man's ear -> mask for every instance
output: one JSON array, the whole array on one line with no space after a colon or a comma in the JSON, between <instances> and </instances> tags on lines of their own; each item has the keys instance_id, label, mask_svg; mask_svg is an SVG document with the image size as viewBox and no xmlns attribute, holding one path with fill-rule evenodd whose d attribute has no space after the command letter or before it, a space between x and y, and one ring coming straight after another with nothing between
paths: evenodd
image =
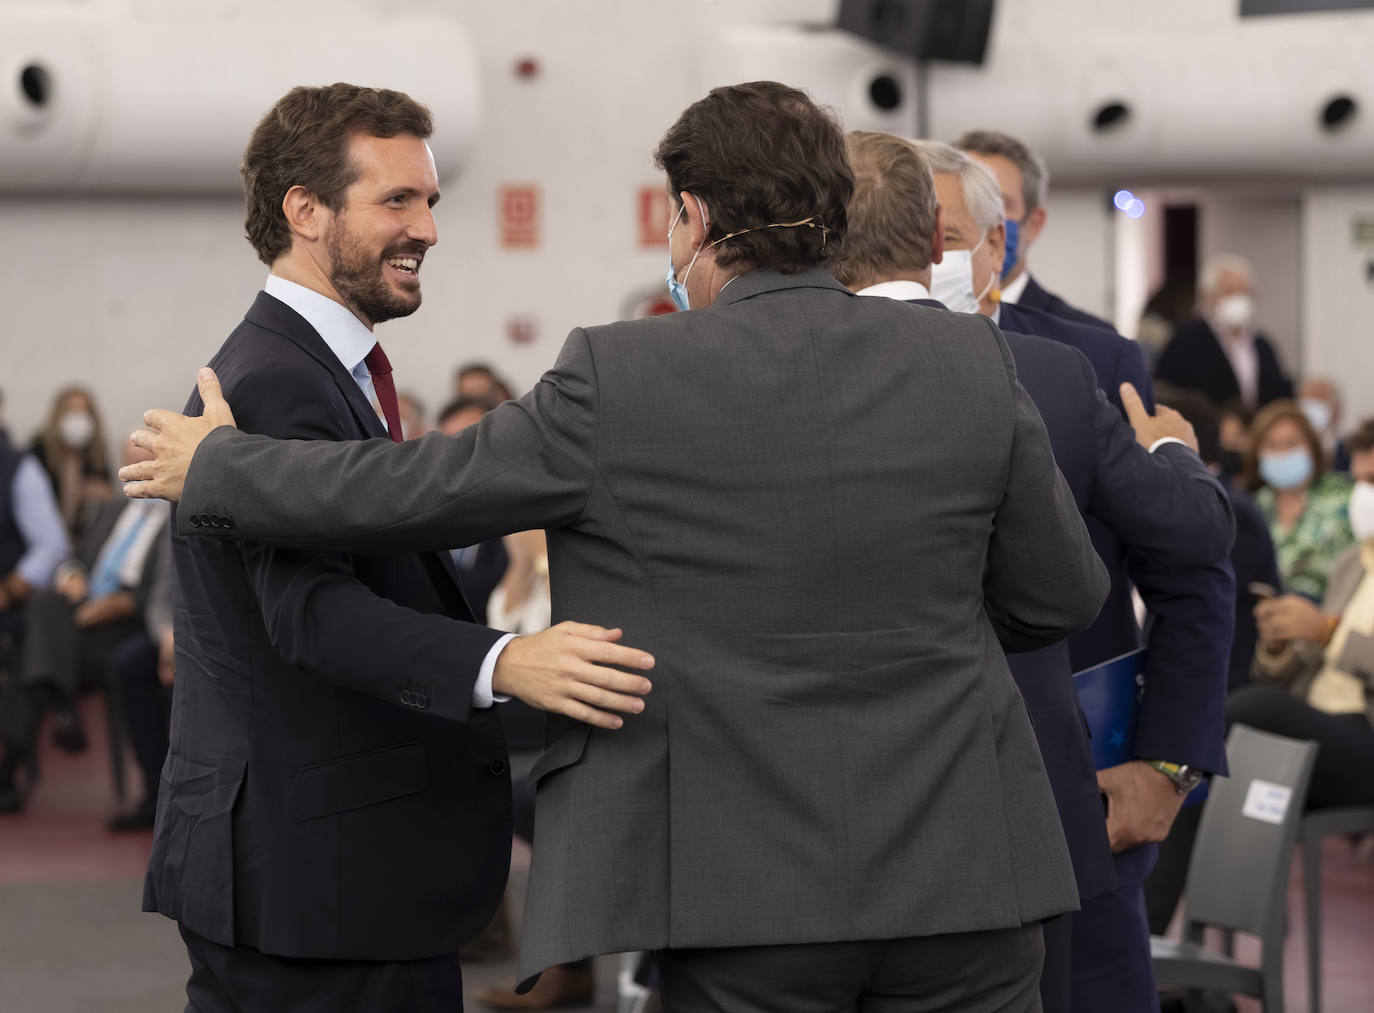
<instances>
[{"instance_id":1,"label":"man's ear","mask_svg":"<svg viewBox=\"0 0 1374 1013\"><path fill-rule=\"evenodd\" d=\"M1018 239L1018 260L1023 255L1024 251L1036 241L1046 222L1047 214L1044 206L1039 206L1029 214L1020 228Z\"/></svg>"},{"instance_id":2,"label":"man's ear","mask_svg":"<svg viewBox=\"0 0 1374 1013\"><path fill-rule=\"evenodd\" d=\"M283 214L292 234L308 241L318 240L322 235L328 212L313 193L303 186L297 185L289 189L283 199L282 206Z\"/></svg>"},{"instance_id":3,"label":"man's ear","mask_svg":"<svg viewBox=\"0 0 1374 1013\"><path fill-rule=\"evenodd\" d=\"M930 247L930 265L942 263L944 246L943 233L943 208L937 205L934 223L934 227Z\"/></svg>"},{"instance_id":4,"label":"man's ear","mask_svg":"<svg viewBox=\"0 0 1374 1013\"><path fill-rule=\"evenodd\" d=\"M708 236L710 227L709 212L704 203L699 201L697 197L683 190L678 195L683 207L683 224L687 227L689 242L692 249L700 247Z\"/></svg>"},{"instance_id":5,"label":"man's ear","mask_svg":"<svg viewBox=\"0 0 1374 1013\"><path fill-rule=\"evenodd\" d=\"M1004 223L1000 222L988 231L987 236L988 258L994 262L994 274L1000 278L1002 264L1003 264L1006 246L1006 232Z\"/></svg>"}]
</instances>

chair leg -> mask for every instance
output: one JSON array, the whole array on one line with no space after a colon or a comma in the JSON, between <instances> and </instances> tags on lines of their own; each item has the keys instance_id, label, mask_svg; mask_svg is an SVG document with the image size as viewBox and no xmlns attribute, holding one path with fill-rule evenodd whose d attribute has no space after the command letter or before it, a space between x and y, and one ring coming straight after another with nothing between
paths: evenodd
<instances>
[{"instance_id":1,"label":"chair leg","mask_svg":"<svg viewBox=\"0 0 1374 1013\"><path fill-rule=\"evenodd\" d=\"M1321 1013L1321 978L1322 858L1321 853L1322 839L1317 838L1303 841L1302 854L1306 918L1306 940L1309 1013Z\"/></svg>"},{"instance_id":2,"label":"chair leg","mask_svg":"<svg viewBox=\"0 0 1374 1013\"><path fill-rule=\"evenodd\" d=\"M1283 978L1283 941L1281 935L1274 945L1263 947L1261 962L1262 993L1261 1000L1263 1013L1284 1013L1285 1004Z\"/></svg>"}]
</instances>

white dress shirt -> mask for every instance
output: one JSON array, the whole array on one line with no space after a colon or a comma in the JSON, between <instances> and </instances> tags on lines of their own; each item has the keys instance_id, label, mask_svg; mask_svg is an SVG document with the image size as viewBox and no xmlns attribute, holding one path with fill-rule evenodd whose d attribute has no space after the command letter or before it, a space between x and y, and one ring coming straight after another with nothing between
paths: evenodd
<instances>
[{"instance_id":1,"label":"white dress shirt","mask_svg":"<svg viewBox=\"0 0 1374 1013\"><path fill-rule=\"evenodd\" d=\"M910 301L916 299L931 299L932 297L928 289L918 282L909 280L894 280L875 284L857 291L856 295L885 297L905 301Z\"/></svg>"},{"instance_id":2,"label":"white dress shirt","mask_svg":"<svg viewBox=\"0 0 1374 1013\"><path fill-rule=\"evenodd\" d=\"M1224 353L1236 378L1241 398L1247 404L1253 406L1258 405L1258 390L1260 366L1254 331L1247 330L1239 333L1228 332L1208 316L1207 322Z\"/></svg>"},{"instance_id":3,"label":"white dress shirt","mask_svg":"<svg viewBox=\"0 0 1374 1013\"><path fill-rule=\"evenodd\" d=\"M1001 288L999 301L1012 304L1018 303L1029 283L1031 278L1027 270L1023 270L1019 276L1013 281Z\"/></svg>"},{"instance_id":4,"label":"white dress shirt","mask_svg":"<svg viewBox=\"0 0 1374 1013\"><path fill-rule=\"evenodd\" d=\"M375 394L371 377L364 360L377 342L371 330L350 310L340 303L308 288L274 275L269 275L264 287L265 292L284 303L301 316L311 325L357 383L370 404L375 405ZM492 684L495 664L500 654L515 635L509 633L495 643L482 662L473 691L473 707L485 708L509 698L493 695ZM386 429L385 418L378 417Z\"/></svg>"}]
</instances>

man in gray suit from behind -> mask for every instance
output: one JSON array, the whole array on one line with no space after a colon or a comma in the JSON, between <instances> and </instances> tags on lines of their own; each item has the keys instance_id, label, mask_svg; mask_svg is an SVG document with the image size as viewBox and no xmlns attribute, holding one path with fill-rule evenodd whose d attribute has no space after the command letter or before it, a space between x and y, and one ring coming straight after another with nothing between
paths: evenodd
<instances>
[{"instance_id":1,"label":"man in gray suit from behind","mask_svg":"<svg viewBox=\"0 0 1374 1013\"><path fill-rule=\"evenodd\" d=\"M551 715L547 749L535 766L538 827L522 944L522 976L593 953L656 950L667 1010L1037 1010L1041 920L1077 907L1074 877L1031 725L1002 653L1044 646L1091 622L1108 584L1001 334L989 320L852 296L825 268L844 232L851 176L839 127L800 91L763 82L717 89L682 113L656 151L669 182L671 279L694 311L573 331L555 366L531 392L454 438L435 434L406 444L278 442L238 433L210 375L203 419L153 412L140 438L158 458L124 474L134 496L185 494L178 516L187 533L375 552L472 543L522 528L548 528L554 618L617 617L627 636L659 659L646 708L613 730Z\"/></svg>"}]
</instances>

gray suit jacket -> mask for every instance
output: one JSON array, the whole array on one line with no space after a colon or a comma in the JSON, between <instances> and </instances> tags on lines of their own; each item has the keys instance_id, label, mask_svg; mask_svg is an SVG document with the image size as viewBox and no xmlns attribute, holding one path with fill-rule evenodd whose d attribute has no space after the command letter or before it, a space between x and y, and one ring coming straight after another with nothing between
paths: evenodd
<instances>
[{"instance_id":1,"label":"gray suit jacket","mask_svg":"<svg viewBox=\"0 0 1374 1013\"><path fill-rule=\"evenodd\" d=\"M623 626L626 640L658 658L646 710L612 733L551 716L547 749L535 766L538 823L521 957L523 976L586 954L641 949L878 939L1018 926L1077 907L1074 877L1032 729L1002 650L1042 647L1091 622L1109 584L1000 333L987 319L855 297L820 269L793 276L754 270L729 284L710 309L572 332L556 365L531 392L458 437L431 436L407 443L278 443L225 428L212 433L194 458L178 517L185 532L372 551L468 544L518 529L548 528L554 617Z\"/></svg>"}]
</instances>

